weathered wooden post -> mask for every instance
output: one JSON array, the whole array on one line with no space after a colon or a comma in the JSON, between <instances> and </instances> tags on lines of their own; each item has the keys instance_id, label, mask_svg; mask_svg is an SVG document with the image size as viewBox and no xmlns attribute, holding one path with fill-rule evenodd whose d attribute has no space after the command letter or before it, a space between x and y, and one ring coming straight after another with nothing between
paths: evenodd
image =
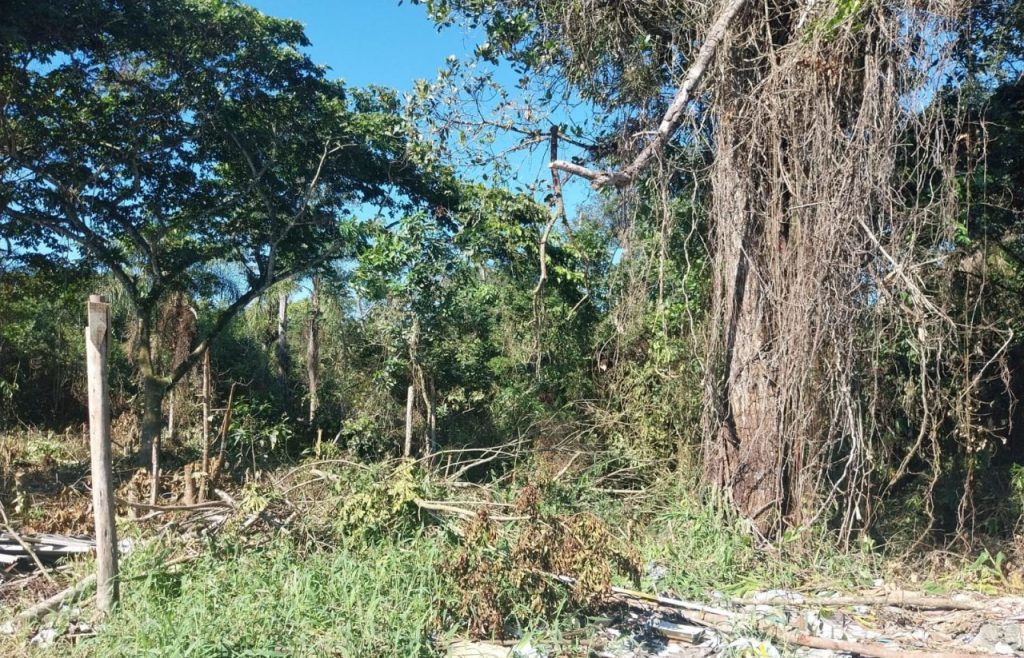
<instances>
[{"instance_id":1,"label":"weathered wooden post","mask_svg":"<svg viewBox=\"0 0 1024 658\"><path fill-rule=\"evenodd\" d=\"M407 392L406 414L405 437L403 456L407 458L411 457L412 450L413 426L413 412L415 396L415 386L409 385Z\"/></svg>"},{"instance_id":2,"label":"weathered wooden post","mask_svg":"<svg viewBox=\"0 0 1024 658\"><path fill-rule=\"evenodd\" d=\"M202 471L200 484L198 492L198 498L201 503L206 499L211 468L210 459L210 418L212 411L210 350L208 346L204 354L202 378L202 412L203 416L202 429L202 461L201 465Z\"/></svg>"},{"instance_id":3,"label":"weathered wooden post","mask_svg":"<svg viewBox=\"0 0 1024 658\"><path fill-rule=\"evenodd\" d=\"M91 294L87 307L88 325L86 329L86 344L92 484L97 560L97 608L104 613L109 613L118 599L117 564L117 546L111 460L110 415L110 405L107 380L110 325L110 309L105 297Z\"/></svg>"}]
</instances>

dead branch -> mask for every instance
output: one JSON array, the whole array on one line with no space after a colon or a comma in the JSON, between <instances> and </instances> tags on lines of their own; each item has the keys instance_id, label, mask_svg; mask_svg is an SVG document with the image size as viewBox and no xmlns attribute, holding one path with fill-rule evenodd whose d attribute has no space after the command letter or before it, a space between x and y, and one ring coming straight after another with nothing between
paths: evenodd
<instances>
[{"instance_id":1,"label":"dead branch","mask_svg":"<svg viewBox=\"0 0 1024 658\"><path fill-rule=\"evenodd\" d=\"M895 645L889 646L876 643L864 642L855 642L827 639L800 633L779 630L763 629L770 635L774 635L777 639L787 643L813 648L844 652L874 658L976 658L980 656L993 656L997 654L985 653L977 653L930 651L909 651Z\"/></svg>"},{"instance_id":2,"label":"dead branch","mask_svg":"<svg viewBox=\"0 0 1024 658\"><path fill-rule=\"evenodd\" d=\"M119 497L115 499L118 504L122 504L134 508L164 513L186 511L193 511L222 508L226 506L227 502L210 501L188 505L154 505L146 503L142 503L126 500Z\"/></svg>"},{"instance_id":3,"label":"dead branch","mask_svg":"<svg viewBox=\"0 0 1024 658\"><path fill-rule=\"evenodd\" d=\"M16 617L14 623L16 625L29 624L57 610L67 601L76 599L96 583L96 576L91 574L75 585L65 589L19 613Z\"/></svg>"},{"instance_id":4,"label":"dead branch","mask_svg":"<svg viewBox=\"0 0 1024 658\"><path fill-rule=\"evenodd\" d=\"M733 603L739 605L777 605L839 607L856 605L901 607L917 609L946 610L984 610L990 606L977 601L957 600L944 597L931 597L900 592L871 596L809 597L797 600L778 598L758 600L746 598L733 599Z\"/></svg>"},{"instance_id":5,"label":"dead branch","mask_svg":"<svg viewBox=\"0 0 1024 658\"><path fill-rule=\"evenodd\" d=\"M15 532L13 528L10 524L3 505L0 503L0 517L2 517L3 525L8 534L22 547L31 558L45 578L53 585L57 584L34 550L27 544L19 534Z\"/></svg>"},{"instance_id":6,"label":"dead branch","mask_svg":"<svg viewBox=\"0 0 1024 658\"><path fill-rule=\"evenodd\" d=\"M443 512L455 515L467 520L481 517L479 513L474 511L435 501L429 501L417 498L413 502L421 509L438 512ZM487 514L486 519L502 522L524 520L528 517Z\"/></svg>"},{"instance_id":7,"label":"dead branch","mask_svg":"<svg viewBox=\"0 0 1024 658\"><path fill-rule=\"evenodd\" d=\"M721 620L732 619L740 615L739 613L694 602L674 598L651 594L635 590L612 586L610 589L613 594L629 599L639 600L664 606L684 610L698 612L717 617ZM567 585L572 585L576 584L576 579L570 576L553 574L544 574Z\"/></svg>"},{"instance_id":8,"label":"dead branch","mask_svg":"<svg viewBox=\"0 0 1024 658\"><path fill-rule=\"evenodd\" d=\"M663 118L653 138L629 165L617 172L592 170L572 163L557 160L548 165L553 169L558 169L590 180L595 189L610 185L617 187L623 187L633 182L640 171L663 149L682 122L683 114L708 66L711 62L720 43L725 36L734 17L744 5L746 0L729 0L711 27L692 65L684 78L676 95Z\"/></svg>"}]
</instances>

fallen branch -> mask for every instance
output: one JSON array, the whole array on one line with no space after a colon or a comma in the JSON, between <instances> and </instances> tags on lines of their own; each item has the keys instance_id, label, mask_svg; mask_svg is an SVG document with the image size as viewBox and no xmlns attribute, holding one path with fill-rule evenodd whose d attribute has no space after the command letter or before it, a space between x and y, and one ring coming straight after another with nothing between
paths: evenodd
<instances>
[{"instance_id":1,"label":"fallen branch","mask_svg":"<svg viewBox=\"0 0 1024 658\"><path fill-rule=\"evenodd\" d=\"M31 623L59 609L66 601L75 599L96 584L96 576L91 574L78 583L30 607L17 615L15 619L15 625Z\"/></svg>"},{"instance_id":2,"label":"fallen branch","mask_svg":"<svg viewBox=\"0 0 1024 658\"><path fill-rule=\"evenodd\" d=\"M981 656L993 656L998 654L984 653L949 652L935 651L909 651L897 646L888 646L877 643L867 642L855 642L827 639L800 633L762 628L765 632L786 643L812 648L843 652L874 658L977 658Z\"/></svg>"},{"instance_id":3,"label":"fallen branch","mask_svg":"<svg viewBox=\"0 0 1024 658\"><path fill-rule=\"evenodd\" d=\"M63 590L26 609L17 615L9 627L13 628L25 624L31 624L58 610L66 603L75 601L82 597L87 591L96 585L96 574L91 574L74 585ZM190 554L168 560L161 564L161 568L166 568L189 562L198 558L201 554Z\"/></svg>"},{"instance_id":4,"label":"fallen branch","mask_svg":"<svg viewBox=\"0 0 1024 658\"><path fill-rule=\"evenodd\" d=\"M743 598L733 599L733 603L740 605L781 605L835 607L857 605L902 607L917 609L946 610L982 610L988 607L985 603L965 600L955 600L948 598L917 595L898 592L889 594L870 596L816 597L805 597L798 600L785 598L755 599Z\"/></svg>"},{"instance_id":5,"label":"fallen branch","mask_svg":"<svg viewBox=\"0 0 1024 658\"><path fill-rule=\"evenodd\" d=\"M435 501L429 501L417 498L413 502L421 509L438 512L444 512L453 514L467 520L477 518L479 516L478 512ZM486 518L496 521L513 521L524 520L528 517L487 514Z\"/></svg>"},{"instance_id":6,"label":"fallen branch","mask_svg":"<svg viewBox=\"0 0 1024 658\"><path fill-rule=\"evenodd\" d=\"M697 612L723 619L732 619L738 617L739 613L694 602L652 594L634 590L613 586L610 589L612 593L623 597L645 601L668 607ZM563 583L571 585L575 584L576 579L569 576L547 574Z\"/></svg>"},{"instance_id":7,"label":"fallen branch","mask_svg":"<svg viewBox=\"0 0 1024 658\"><path fill-rule=\"evenodd\" d=\"M694 602L641 592L613 586L611 590L614 594L649 601L663 606L699 612L729 619L737 617L738 613L719 608L708 606Z\"/></svg>"},{"instance_id":8,"label":"fallen branch","mask_svg":"<svg viewBox=\"0 0 1024 658\"><path fill-rule=\"evenodd\" d=\"M34 550L25 542L19 534L15 532L13 528L10 524L4 508L0 503L0 517L2 515L3 525L10 537L14 539L31 558L45 578L53 585L57 584Z\"/></svg>"},{"instance_id":9,"label":"fallen branch","mask_svg":"<svg viewBox=\"0 0 1024 658\"><path fill-rule=\"evenodd\" d=\"M163 513L185 511L192 511L222 508L226 506L226 502L212 501L188 505L154 505L147 503L134 502L120 498L116 498L117 503L129 506L135 508Z\"/></svg>"},{"instance_id":10,"label":"fallen branch","mask_svg":"<svg viewBox=\"0 0 1024 658\"><path fill-rule=\"evenodd\" d=\"M636 601L640 601L683 610L700 613L702 616L700 620L705 622L731 620L739 616L739 613L694 602L657 595L615 586L611 586L610 591L615 595ZM539 572L543 575L568 585L575 585L576 579L570 576ZM705 615L716 619L706 619Z\"/></svg>"}]
</instances>

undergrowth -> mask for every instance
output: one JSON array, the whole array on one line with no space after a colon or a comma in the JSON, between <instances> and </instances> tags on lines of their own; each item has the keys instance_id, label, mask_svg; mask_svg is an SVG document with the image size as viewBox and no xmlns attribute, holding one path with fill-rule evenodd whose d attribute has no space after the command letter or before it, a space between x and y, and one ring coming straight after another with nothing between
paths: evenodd
<instances>
[{"instance_id":1,"label":"undergrowth","mask_svg":"<svg viewBox=\"0 0 1024 658\"><path fill-rule=\"evenodd\" d=\"M1014 590L1014 575L1001 552L937 564L896 558L867 541L844 551L824 527L789 533L774 544L759 543L742 520L702 500L693 484L664 478L657 485L633 494L602 491L587 470L554 482L530 476L528 467L515 483L499 487L445 488L408 460L362 466L341 460L308 462L282 485L301 516L285 531L244 532L234 521L213 537L198 536L186 542L170 533L158 541L126 523L123 534L140 546L123 561L121 605L97 635L33 650L40 655L115 656L442 656L448 638L469 636L489 638L529 637L535 645L558 649L553 655L583 655L589 618L606 614L611 585L707 602L763 590L853 591L895 581L933 593L951 589ZM424 498L479 511L469 519L419 506ZM282 499L266 482L260 500ZM176 564L183 554L197 557ZM69 629L69 618L56 623Z\"/></svg>"},{"instance_id":2,"label":"undergrowth","mask_svg":"<svg viewBox=\"0 0 1024 658\"><path fill-rule=\"evenodd\" d=\"M161 567L163 554L154 550L126 561L121 608L98 636L77 646L76 656L171 656L211 658L233 656L436 656L431 636L439 629L438 603L449 596L450 586L438 568L444 550L436 538L419 535L399 541L375 544L370 550L305 551L288 538L279 538L255 550L226 546L207 552L198 560L167 569Z\"/></svg>"}]
</instances>

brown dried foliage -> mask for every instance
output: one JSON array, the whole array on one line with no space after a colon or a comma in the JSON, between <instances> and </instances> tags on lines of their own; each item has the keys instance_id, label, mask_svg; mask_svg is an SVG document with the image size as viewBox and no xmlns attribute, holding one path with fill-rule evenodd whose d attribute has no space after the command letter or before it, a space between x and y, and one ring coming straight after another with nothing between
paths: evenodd
<instances>
[{"instance_id":1,"label":"brown dried foliage","mask_svg":"<svg viewBox=\"0 0 1024 658\"><path fill-rule=\"evenodd\" d=\"M614 575L627 576L635 582L639 579L639 557L634 548L619 539L602 520L590 513L561 515L543 512L543 493L533 485L521 489L515 504L515 511L528 519L511 528L498 526L483 511L468 524L460 547L448 564L447 570L460 586L462 598L455 614L468 622L470 631L478 636L503 637L508 623L522 621L526 615L536 618L549 618L565 602L578 609L593 607L608 596ZM567 586L556 577L566 576L574 580Z\"/></svg>"}]
</instances>

